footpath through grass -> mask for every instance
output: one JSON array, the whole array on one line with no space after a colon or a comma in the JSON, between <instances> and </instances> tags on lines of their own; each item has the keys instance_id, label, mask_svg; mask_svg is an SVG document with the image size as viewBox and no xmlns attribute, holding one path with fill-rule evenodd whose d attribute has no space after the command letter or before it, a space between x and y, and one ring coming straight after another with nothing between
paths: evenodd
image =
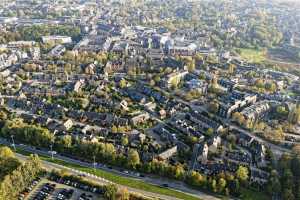
<instances>
[{"instance_id":1,"label":"footpath through grass","mask_svg":"<svg viewBox=\"0 0 300 200\"><path fill-rule=\"evenodd\" d=\"M56 159L51 159L50 157L42 155L39 155L40 159L67 167L75 169L83 172L87 172L106 179L118 184L129 187L150 192L177 198L185 200L201 200L201 199L178 191L166 188L161 187L154 185L138 180L132 178L119 176L109 172L98 169L95 170L91 168L82 166L75 164L69 163L62 160ZM31 153L21 149L17 149L17 152L24 155L30 155Z\"/></svg>"}]
</instances>

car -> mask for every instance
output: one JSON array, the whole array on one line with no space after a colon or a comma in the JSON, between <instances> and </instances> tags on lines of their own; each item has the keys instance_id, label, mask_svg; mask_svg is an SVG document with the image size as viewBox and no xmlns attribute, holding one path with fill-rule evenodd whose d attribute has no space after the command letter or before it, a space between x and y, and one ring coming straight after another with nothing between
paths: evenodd
<instances>
[{"instance_id":1,"label":"car","mask_svg":"<svg viewBox=\"0 0 300 200\"><path fill-rule=\"evenodd\" d=\"M169 185L164 183L165 184L160 185L163 187L169 187Z\"/></svg>"},{"instance_id":2,"label":"car","mask_svg":"<svg viewBox=\"0 0 300 200\"><path fill-rule=\"evenodd\" d=\"M55 151L48 151L49 155L50 154L56 155L58 153Z\"/></svg>"},{"instance_id":3,"label":"car","mask_svg":"<svg viewBox=\"0 0 300 200\"><path fill-rule=\"evenodd\" d=\"M82 193L79 198L79 200L93 200L93 196L91 195L87 195L86 193Z\"/></svg>"},{"instance_id":4,"label":"car","mask_svg":"<svg viewBox=\"0 0 300 200\"><path fill-rule=\"evenodd\" d=\"M135 173L134 175L138 177L142 176L141 175L140 173Z\"/></svg>"},{"instance_id":5,"label":"car","mask_svg":"<svg viewBox=\"0 0 300 200\"><path fill-rule=\"evenodd\" d=\"M69 189L64 189L60 192L59 192L56 199L59 200L63 200L70 199L72 196L74 192L74 190L72 189L67 190Z\"/></svg>"}]
</instances>

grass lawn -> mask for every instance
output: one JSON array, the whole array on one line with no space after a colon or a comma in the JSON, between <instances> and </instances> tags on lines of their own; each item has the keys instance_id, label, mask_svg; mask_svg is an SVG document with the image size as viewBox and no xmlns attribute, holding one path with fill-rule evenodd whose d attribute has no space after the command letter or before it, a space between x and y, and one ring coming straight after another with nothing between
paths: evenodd
<instances>
[{"instance_id":1,"label":"grass lawn","mask_svg":"<svg viewBox=\"0 0 300 200\"><path fill-rule=\"evenodd\" d=\"M199 200L201 199L175 190L164 188L154 185L141 181L131 178L119 176L112 173L108 172L98 169L95 170L91 168L69 163L61 160L56 159L52 160L49 156L39 155L39 157L43 160L65 166L71 168L75 169L102 177L115 183L118 184L129 187L146 191L155 193L169 196L174 197L181 199L188 200ZM29 155L32 154L28 152L17 148L17 152L24 155Z\"/></svg>"},{"instance_id":2,"label":"grass lawn","mask_svg":"<svg viewBox=\"0 0 300 200\"><path fill-rule=\"evenodd\" d=\"M266 194L261 192L248 189L243 188L242 191L242 197L241 195L240 199L245 200L268 200L270 199Z\"/></svg>"},{"instance_id":3,"label":"grass lawn","mask_svg":"<svg viewBox=\"0 0 300 200\"><path fill-rule=\"evenodd\" d=\"M255 63L259 63L264 61L266 60L265 53L265 52L261 50L251 49L238 48L237 50L236 48L236 50L242 58L243 59L249 62Z\"/></svg>"}]
</instances>

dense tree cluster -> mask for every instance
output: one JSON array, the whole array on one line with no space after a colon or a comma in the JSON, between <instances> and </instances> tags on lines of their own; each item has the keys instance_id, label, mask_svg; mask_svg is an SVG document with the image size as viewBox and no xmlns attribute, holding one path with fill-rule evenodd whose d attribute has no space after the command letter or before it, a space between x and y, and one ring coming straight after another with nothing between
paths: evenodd
<instances>
[{"instance_id":1,"label":"dense tree cluster","mask_svg":"<svg viewBox=\"0 0 300 200\"><path fill-rule=\"evenodd\" d=\"M140 155L137 150L128 148L128 150L124 152L117 151L115 146L111 143L93 142L83 141L69 135L55 137L46 129L33 125L26 124L21 119L14 119L16 120L6 122L1 130L0 135L9 139L13 134L16 141L44 148L49 148L50 144L54 144L54 150L58 151L59 153L74 157L89 162L93 162L94 160L99 163L104 163L139 171L145 173L150 173L175 179L184 181L196 187L213 191L228 195L230 194L237 195L239 194L239 188L235 188L241 183L247 182L248 178L248 169L243 167L239 168L236 174L223 174L213 177L207 177L195 171L190 173L185 166L181 164L172 165L165 162L154 159L149 162L142 162L140 159Z\"/></svg>"},{"instance_id":2,"label":"dense tree cluster","mask_svg":"<svg viewBox=\"0 0 300 200\"><path fill-rule=\"evenodd\" d=\"M76 54L75 54L71 51L66 51L62 58L65 61L72 64L78 65L83 64L87 64L92 63L95 61L103 65L106 64L107 60L111 60L115 59L115 55L111 53L107 54L108 53L98 52L100 53L88 52L79 52Z\"/></svg>"},{"instance_id":3,"label":"dense tree cluster","mask_svg":"<svg viewBox=\"0 0 300 200\"><path fill-rule=\"evenodd\" d=\"M21 39L21 35L17 32L4 31L0 31L0 43L3 44L10 42L19 40Z\"/></svg>"},{"instance_id":4,"label":"dense tree cluster","mask_svg":"<svg viewBox=\"0 0 300 200\"><path fill-rule=\"evenodd\" d=\"M76 40L80 39L80 34L81 32L79 27L72 26L66 25L57 25L53 26L45 25L32 25L34 26L25 27L21 27L17 30L20 34L22 39L27 40L41 41L41 37L43 36L52 35L57 35L68 36L72 37L72 39Z\"/></svg>"},{"instance_id":5,"label":"dense tree cluster","mask_svg":"<svg viewBox=\"0 0 300 200\"><path fill-rule=\"evenodd\" d=\"M55 35L69 36L73 38L72 39L76 41L80 40L81 35L80 37L81 32L79 27L71 25L51 25L53 26L45 25L35 25L31 26L28 26L20 27L16 30L12 30L2 31L0 33L0 43L6 43L14 41L25 40L29 41L33 40L34 41L41 42L42 36Z\"/></svg>"},{"instance_id":6,"label":"dense tree cluster","mask_svg":"<svg viewBox=\"0 0 300 200\"><path fill-rule=\"evenodd\" d=\"M295 147L292 155L287 154L283 154L279 161L278 165L278 171L274 170L271 173L271 175L269 183L267 188L270 195L271 195L276 198L281 197L282 199L289 200L295 200L300 198L300 154L299 147Z\"/></svg>"},{"instance_id":7,"label":"dense tree cluster","mask_svg":"<svg viewBox=\"0 0 300 200\"><path fill-rule=\"evenodd\" d=\"M16 199L20 192L22 192L32 181L36 177L42 172L40 160L37 156L30 156L28 160L21 164L14 156L10 149L6 147L0 147L0 166L1 164L0 173L0 200Z\"/></svg>"},{"instance_id":8,"label":"dense tree cluster","mask_svg":"<svg viewBox=\"0 0 300 200\"><path fill-rule=\"evenodd\" d=\"M8 138L12 137L13 136L19 141L23 143L32 144L30 145L41 147L47 147L51 144L54 139L54 135L50 133L48 129L43 128L39 126L32 125L25 123L20 119L16 118L12 120L7 120L4 126L1 130L1 136Z\"/></svg>"}]
</instances>

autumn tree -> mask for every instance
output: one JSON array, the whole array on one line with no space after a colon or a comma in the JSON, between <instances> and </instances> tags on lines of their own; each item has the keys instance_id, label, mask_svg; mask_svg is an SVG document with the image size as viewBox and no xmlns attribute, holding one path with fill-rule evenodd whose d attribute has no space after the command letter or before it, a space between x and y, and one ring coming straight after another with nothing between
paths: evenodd
<instances>
[{"instance_id":1,"label":"autumn tree","mask_svg":"<svg viewBox=\"0 0 300 200\"><path fill-rule=\"evenodd\" d=\"M117 187L115 184L108 184L110 185L106 185L105 188L104 198L108 200L116 200L118 188Z\"/></svg>"},{"instance_id":2,"label":"autumn tree","mask_svg":"<svg viewBox=\"0 0 300 200\"><path fill-rule=\"evenodd\" d=\"M128 153L128 165L131 167L136 168L137 165L140 164L140 159L139 154L136 150L132 149L130 149Z\"/></svg>"},{"instance_id":3,"label":"autumn tree","mask_svg":"<svg viewBox=\"0 0 300 200\"><path fill-rule=\"evenodd\" d=\"M236 171L236 175L239 180L243 182L246 182L248 180L249 176L249 171L247 167L239 166L238 170Z\"/></svg>"}]
</instances>

